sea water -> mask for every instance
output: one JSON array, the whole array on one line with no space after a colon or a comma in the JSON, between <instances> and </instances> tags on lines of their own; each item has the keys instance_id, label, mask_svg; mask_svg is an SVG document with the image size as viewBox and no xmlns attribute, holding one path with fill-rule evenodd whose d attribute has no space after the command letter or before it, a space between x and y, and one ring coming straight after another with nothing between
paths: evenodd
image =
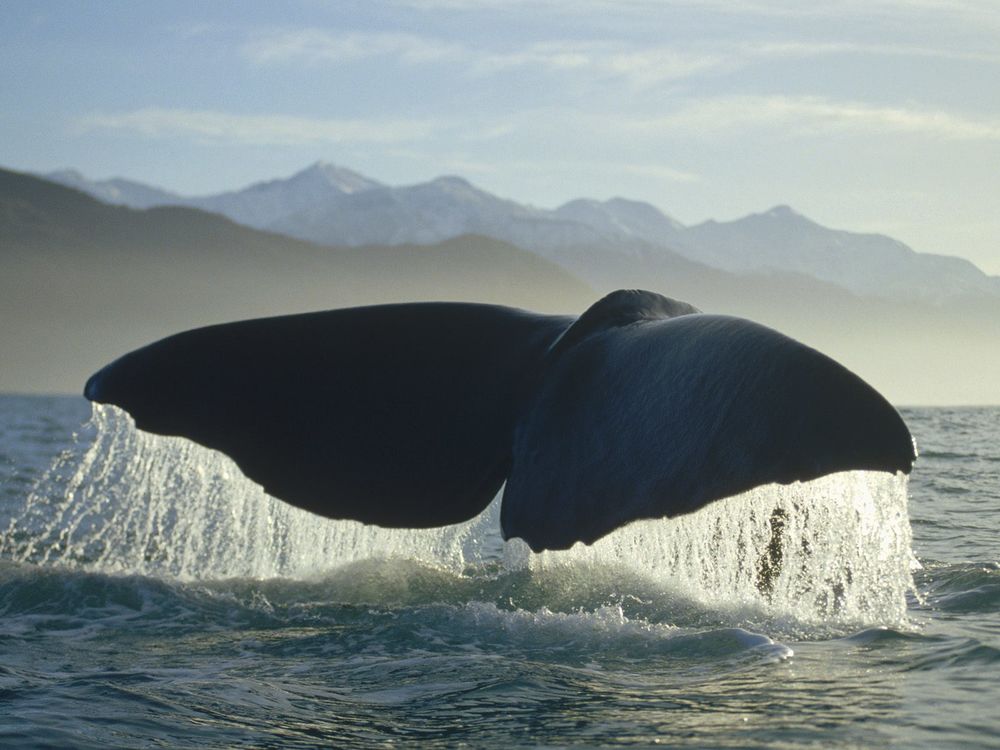
<instances>
[{"instance_id":1,"label":"sea water","mask_svg":"<svg viewBox=\"0 0 1000 750\"><path fill-rule=\"evenodd\" d=\"M631 524L589 547L533 555L522 542L500 540L497 503L467 523L436 530L389 530L317 518L269 498L225 457L183 440L141 434L123 412L72 398L0 397L0 747L276 747L661 745L703 747L997 747L1000 725L1000 409L903 409L922 452L911 478L853 471L794 486L759 488L680 519Z\"/></svg>"}]
</instances>

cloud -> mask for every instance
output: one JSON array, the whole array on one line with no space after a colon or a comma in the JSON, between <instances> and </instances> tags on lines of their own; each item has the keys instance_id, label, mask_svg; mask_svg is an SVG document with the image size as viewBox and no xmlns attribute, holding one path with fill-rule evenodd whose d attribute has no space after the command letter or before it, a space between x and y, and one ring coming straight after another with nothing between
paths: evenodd
<instances>
[{"instance_id":1,"label":"cloud","mask_svg":"<svg viewBox=\"0 0 1000 750\"><path fill-rule=\"evenodd\" d=\"M998 21L995 0L815 0L805 3L800 0L576 0L572 3L565 0L393 0L395 5L424 11L463 12L490 11L529 7L533 10L543 10L551 14L577 16L581 14L603 15L610 11L619 14L633 14L643 17L662 14L667 10L680 10L714 12L726 15L799 18L862 17L891 14L898 19L907 16L939 15L951 18L958 17L978 22L985 20Z\"/></svg>"},{"instance_id":2,"label":"cloud","mask_svg":"<svg viewBox=\"0 0 1000 750\"><path fill-rule=\"evenodd\" d=\"M887 43L880 44L849 42L819 42L774 41L741 45L735 54L748 62L758 59L766 60L797 59L839 55L867 55L885 57L906 57L991 63L1000 65L1000 54L980 52L966 49L957 50Z\"/></svg>"},{"instance_id":3,"label":"cloud","mask_svg":"<svg viewBox=\"0 0 1000 750\"><path fill-rule=\"evenodd\" d=\"M185 137L208 141L223 141L251 145L302 145L326 143L361 143L392 144L425 139L444 126L442 122L428 119L343 119L311 118L277 114L247 115L208 110L157 108L145 108L127 112L111 113L93 113L77 119L75 126L85 132L100 130L129 131L152 138Z\"/></svg>"},{"instance_id":4,"label":"cloud","mask_svg":"<svg viewBox=\"0 0 1000 750\"><path fill-rule=\"evenodd\" d=\"M470 142L538 133L541 124L548 133L589 131L615 138L727 137L757 132L772 132L780 135L811 136L841 133L869 136L906 135L957 141L1000 141L1000 119L975 118L944 111L833 100L816 96L725 96L682 101L670 111L638 116L559 109L526 112L485 120L314 118L277 114L245 115L212 110L149 108L113 113L92 113L77 119L74 124L79 132L124 131L152 138L184 137L207 142L225 142L252 145L295 145L360 143L394 145L421 143L443 133ZM661 177L684 181L694 177L678 170Z\"/></svg>"},{"instance_id":5,"label":"cloud","mask_svg":"<svg viewBox=\"0 0 1000 750\"><path fill-rule=\"evenodd\" d=\"M711 99L693 100L664 115L615 121L614 127L638 132L692 135L722 134L764 128L805 135L840 132L876 135L910 134L943 139L1000 141L1000 120L972 118L950 112L837 101L815 96L728 96Z\"/></svg>"},{"instance_id":6,"label":"cloud","mask_svg":"<svg viewBox=\"0 0 1000 750\"><path fill-rule=\"evenodd\" d=\"M466 58L470 51L462 45L432 38L400 33L376 33L356 32L336 33L316 28L303 28L259 35L244 45L243 52L248 58L259 64L296 62L319 63L339 63L379 57L393 57L407 64L431 63Z\"/></svg>"},{"instance_id":7,"label":"cloud","mask_svg":"<svg viewBox=\"0 0 1000 750\"><path fill-rule=\"evenodd\" d=\"M319 28L304 28L259 34L242 46L243 55L257 65L332 65L382 59L405 66L450 64L465 75L486 76L522 72L569 76L590 86L619 81L638 91L695 77L731 72L762 62L836 56L867 55L960 60L1000 64L1000 54L972 49L845 41L768 40L759 42L726 40L704 41L697 44L647 44L623 39L601 40L552 39L530 43L474 46L431 36L397 33L337 32Z\"/></svg>"},{"instance_id":8,"label":"cloud","mask_svg":"<svg viewBox=\"0 0 1000 750\"><path fill-rule=\"evenodd\" d=\"M643 47L624 41L592 41L552 40L502 48L475 47L442 39L405 34L352 32L336 33L315 27L260 35L243 45L243 54L255 64L266 65L303 63L310 65L348 63L374 59L389 59L404 65L451 63L461 65L464 72L477 77L524 69L554 73L581 73L591 77L624 79L636 86L647 86L664 81L680 79L732 65L732 57L713 52L690 51L677 48Z\"/></svg>"},{"instance_id":9,"label":"cloud","mask_svg":"<svg viewBox=\"0 0 1000 750\"><path fill-rule=\"evenodd\" d=\"M729 67L732 62L727 56L713 52L692 51L663 47L641 47L625 42L561 41L547 41L508 51L478 53L470 68L472 73L487 74L519 68L541 69L551 72L580 72L592 77L622 79L637 87L646 87L666 81L673 81Z\"/></svg>"},{"instance_id":10,"label":"cloud","mask_svg":"<svg viewBox=\"0 0 1000 750\"><path fill-rule=\"evenodd\" d=\"M394 5L430 13L439 12L448 13L505 12L527 8L554 16L573 16L589 15L604 20L607 13L645 20L668 12L687 11L732 16L775 18L852 19L891 18L898 22L911 18L943 18L964 23L998 25L996 0L817 0L807 3L797 0L574 0L570 3L566 0L392 0Z\"/></svg>"}]
</instances>

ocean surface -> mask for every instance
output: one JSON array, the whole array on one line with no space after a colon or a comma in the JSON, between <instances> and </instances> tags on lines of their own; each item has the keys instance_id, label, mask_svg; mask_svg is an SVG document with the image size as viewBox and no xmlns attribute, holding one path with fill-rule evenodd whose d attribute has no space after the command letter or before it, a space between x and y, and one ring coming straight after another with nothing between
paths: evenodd
<instances>
[{"instance_id":1,"label":"ocean surface","mask_svg":"<svg viewBox=\"0 0 1000 750\"><path fill-rule=\"evenodd\" d=\"M312 517L267 498L224 457L180 440L138 434L122 413L73 398L0 396L0 748L282 747L419 747L653 746L733 748L1000 748L1000 408L903 409L922 454L910 478L852 472L786 488L764 487L679 520L632 524L592 546L533 556L522 543L499 540L496 504L469 523L441 530L391 531Z\"/></svg>"}]
</instances>

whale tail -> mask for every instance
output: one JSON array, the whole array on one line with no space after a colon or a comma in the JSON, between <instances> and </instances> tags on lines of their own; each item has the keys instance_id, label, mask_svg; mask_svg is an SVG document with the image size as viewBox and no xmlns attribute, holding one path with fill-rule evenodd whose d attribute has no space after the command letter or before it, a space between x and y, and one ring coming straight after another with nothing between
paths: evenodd
<instances>
[{"instance_id":1,"label":"whale tail","mask_svg":"<svg viewBox=\"0 0 1000 750\"><path fill-rule=\"evenodd\" d=\"M579 317L546 316L498 306L461 303L420 303L373 306L229 323L183 332L127 354L89 378L86 398L126 409L141 430L185 437L231 456L243 472L275 497L321 515L393 527L434 527L464 521L484 510L506 479L501 518L504 537L523 537L534 550L567 548L577 541L589 543L631 520L679 515L760 484L806 480L847 468L909 472L915 456L912 439L900 416L874 389L831 359L775 331L742 319L700 314L689 305L646 292L611 293Z\"/></svg>"}]
</instances>

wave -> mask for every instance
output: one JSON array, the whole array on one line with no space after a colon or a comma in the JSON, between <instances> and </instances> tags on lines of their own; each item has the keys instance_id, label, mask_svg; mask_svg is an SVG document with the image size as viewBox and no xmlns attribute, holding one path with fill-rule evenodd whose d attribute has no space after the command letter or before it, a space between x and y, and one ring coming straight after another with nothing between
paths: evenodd
<instances>
[{"instance_id":1,"label":"wave","mask_svg":"<svg viewBox=\"0 0 1000 750\"><path fill-rule=\"evenodd\" d=\"M915 580L918 590L922 593L925 607L943 612L960 613L1000 613L1000 563L946 563L927 561Z\"/></svg>"},{"instance_id":2,"label":"wave","mask_svg":"<svg viewBox=\"0 0 1000 750\"><path fill-rule=\"evenodd\" d=\"M783 659L792 655L791 649L763 635L738 627L685 627L630 618L622 604L591 602L574 610L556 611L546 606L531 610L517 606L506 594L516 592L521 581L504 580L491 592L493 600L472 593L467 580L441 581L441 572L398 563L377 566L367 573L383 581L393 573L389 590L371 591L365 583L357 587L358 568L314 581L232 579L205 584L15 564L0 565L0 609L4 639L58 637L61 641L107 635L117 629L128 630L132 638L223 631L230 637L294 630L303 637L247 646L259 652L270 648L311 650L384 653L388 650L412 651L417 642L426 650L453 653L457 643L461 652L514 653L527 657L583 664L599 653L604 661L654 655L680 660ZM415 587L401 596L400 578ZM372 597L377 603L362 603Z\"/></svg>"},{"instance_id":3,"label":"wave","mask_svg":"<svg viewBox=\"0 0 1000 750\"><path fill-rule=\"evenodd\" d=\"M212 644L213 635L249 654L276 659L330 659L400 667L400 660L473 657L549 663L568 670L603 671L605 680L620 672L631 682L637 677L628 664L654 661L672 664L674 682L700 678L709 667L716 675L752 665L792 658L802 640L844 644L839 650L860 649L885 660L885 666L906 672L1000 664L1000 649L977 634L882 626L842 632L777 634L773 623L728 622L713 610L674 597L644 601L603 591L560 601L555 593L566 581L533 579L525 574L468 577L400 560L360 563L315 580L250 579L192 582L8 563L0 565L0 638L8 644L56 638L60 645L118 638L117 633L162 644L186 638ZM540 599L551 603L533 608L530 603Z\"/></svg>"}]
</instances>

